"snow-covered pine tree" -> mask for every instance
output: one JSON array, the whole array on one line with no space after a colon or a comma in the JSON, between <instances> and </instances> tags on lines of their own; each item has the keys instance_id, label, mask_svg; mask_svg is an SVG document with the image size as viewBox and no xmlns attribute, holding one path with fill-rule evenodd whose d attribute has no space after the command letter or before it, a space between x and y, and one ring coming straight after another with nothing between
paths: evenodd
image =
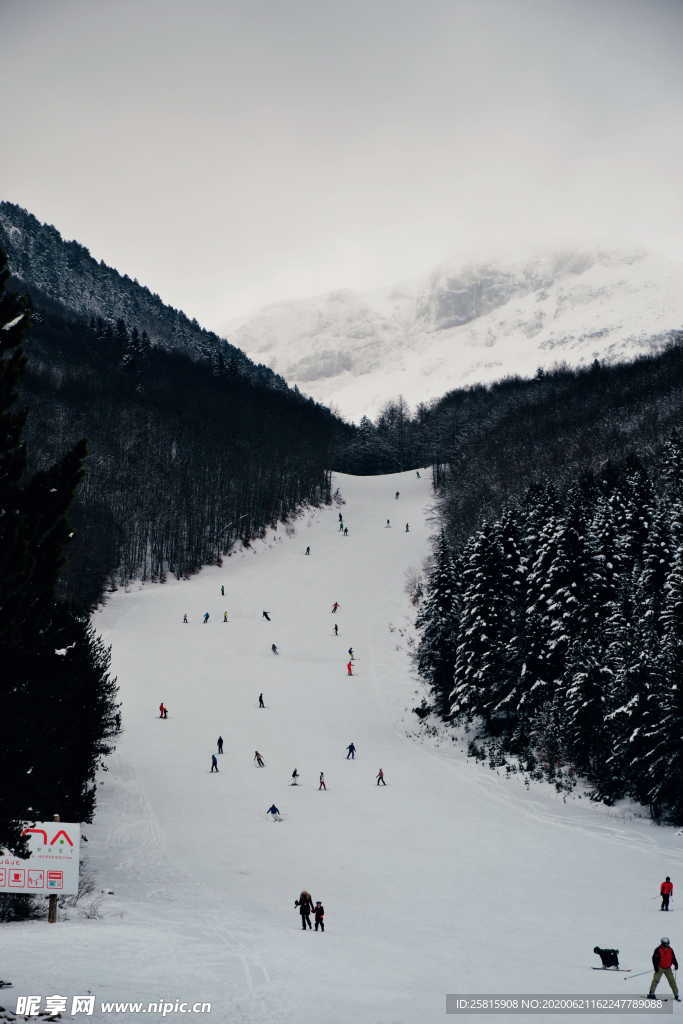
<instances>
[{"instance_id":1,"label":"snow-covered pine tree","mask_svg":"<svg viewBox=\"0 0 683 1024\"><path fill-rule=\"evenodd\" d=\"M435 706L438 713L447 716L449 709L449 695L451 691L459 629L460 573L443 530L439 535L435 544L431 567L426 582L426 596L421 606L416 623L421 635L417 651L417 666L422 677L428 681L434 695Z\"/></svg>"}]
</instances>

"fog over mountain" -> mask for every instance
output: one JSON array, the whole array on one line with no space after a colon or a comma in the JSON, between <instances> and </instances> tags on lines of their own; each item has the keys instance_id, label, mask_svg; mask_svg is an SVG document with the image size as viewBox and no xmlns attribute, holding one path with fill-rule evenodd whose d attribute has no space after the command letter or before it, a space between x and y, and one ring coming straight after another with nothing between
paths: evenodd
<instances>
[{"instance_id":1,"label":"fog over mountain","mask_svg":"<svg viewBox=\"0 0 683 1024\"><path fill-rule=\"evenodd\" d=\"M386 400L401 394L412 404L431 399L456 386L501 378L509 374L532 375L538 367L550 367L563 361L576 366L595 360L617 361L663 345L671 331L683 328L683 263L643 252L608 252L595 250L545 254L530 260L442 266L425 278L400 286L368 292L336 291L308 300L271 305L252 317L225 326L226 335L253 358L262 361L320 401L336 406L350 420L375 414Z\"/></svg>"},{"instance_id":2,"label":"fog over mountain","mask_svg":"<svg viewBox=\"0 0 683 1024\"><path fill-rule=\"evenodd\" d=\"M683 67L680 58L683 12L680 0L507 0L349 0L344 4L305 0L263 5L240 0L155 0L88 3L83 0L5 0L0 6L3 73L13 86L4 117L0 197L17 203L118 270L144 283L167 302L214 331L269 304L346 288L364 291L415 278L442 262L526 257L531 245L576 249L588 245L676 254L682 237Z\"/></svg>"}]
</instances>

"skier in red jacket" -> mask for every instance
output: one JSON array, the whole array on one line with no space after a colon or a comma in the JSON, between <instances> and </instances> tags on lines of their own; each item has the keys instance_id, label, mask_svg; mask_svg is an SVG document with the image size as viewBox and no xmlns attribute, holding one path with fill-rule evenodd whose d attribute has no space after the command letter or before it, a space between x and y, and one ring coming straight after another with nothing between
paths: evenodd
<instances>
[{"instance_id":1,"label":"skier in red jacket","mask_svg":"<svg viewBox=\"0 0 683 1024\"><path fill-rule=\"evenodd\" d=\"M331 611L332 614L336 614L337 611L340 606L339 602L335 601L332 606Z\"/></svg>"},{"instance_id":2,"label":"skier in red jacket","mask_svg":"<svg viewBox=\"0 0 683 1024\"><path fill-rule=\"evenodd\" d=\"M669 937L662 937L660 944L654 951L652 958L654 972L647 998L654 999L657 986L663 974L666 977L676 1001L680 1001L677 984L671 968L678 970L678 965L674 950L671 948Z\"/></svg>"},{"instance_id":3,"label":"skier in red jacket","mask_svg":"<svg viewBox=\"0 0 683 1024\"><path fill-rule=\"evenodd\" d=\"M669 876L666 876L666 880L660 884L660 894L662 898L661 911L669 911L669 902L673 892L673 884Z\"/></svg>"},{"instance_id":4,"label":"skier in red jacket","mask_svg":"<svg viewBox=\"0 0 683 1024\"><path fill-rule=\"evenodd\" d=\"M160 711L159 717L163 719L167 719L167 709L164 703L162 701L159 706L159 713Z\"/></svg>"},{"instance_id":5,"label":"skier in red jacket","mask_svg":"<svg viewBox=\"0 0 683 1024\"><path fill-rule=\"evenodd\" d=\"M352 662L353 661L349 660L346 667L347 669L347 675L352 677L353 673L352 669L353 667Z\"/></svg>"}]
</instances>

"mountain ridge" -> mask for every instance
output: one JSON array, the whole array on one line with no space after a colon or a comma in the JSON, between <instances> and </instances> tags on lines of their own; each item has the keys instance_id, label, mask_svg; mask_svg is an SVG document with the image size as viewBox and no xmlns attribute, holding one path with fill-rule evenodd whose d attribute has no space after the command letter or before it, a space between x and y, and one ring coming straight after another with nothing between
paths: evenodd
<instances>
[{"instance_id":1,"label":"mountain ridge","mask_svg":"<svg viewBox=\"0 0 683 1024\"><path fill-rule=\"evenodd\" d=\"M491 381L511 374L532 375L540 366L546 369L562 361L581 366L596 359L612 362L657 349L683 322L683 265L640 250L625 252L568 250L536 255L533 259L439 266L420 280L364 293L343 288L314 298L271 304L252 316L232 323L228 333L254 358L262 358L292 383L351 418L376 414L385 402L400 393L412 404L431 401L454 387Z\"/></svg>"}]
</instances>

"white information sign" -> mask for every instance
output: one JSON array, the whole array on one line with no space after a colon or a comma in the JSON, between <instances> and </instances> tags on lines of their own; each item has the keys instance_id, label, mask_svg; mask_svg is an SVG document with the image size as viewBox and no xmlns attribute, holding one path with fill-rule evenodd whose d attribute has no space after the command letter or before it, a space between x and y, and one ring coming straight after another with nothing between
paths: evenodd
<instances>
[{"instance_id":1,"label":"white information sign","mask_svg":"<svg viewBox=\"0 0 683 1024\"><path fill-rule=\"evenodd\" d=\"M78 892L80 835L80 824L63 822L41 822L24 827L22 834L27 836L30 854L28 858L22 859L4 850L0 850L0 892L7 893L37 895L72 895Z\"/></svg>"}]
</instances>

